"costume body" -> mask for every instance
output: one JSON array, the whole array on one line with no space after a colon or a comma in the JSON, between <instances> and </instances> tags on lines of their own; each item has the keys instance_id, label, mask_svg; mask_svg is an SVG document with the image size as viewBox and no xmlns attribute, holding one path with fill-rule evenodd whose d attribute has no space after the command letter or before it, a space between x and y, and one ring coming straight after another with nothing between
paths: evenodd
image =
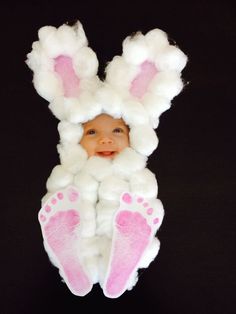
<instances>
[{"instance_id":1,"label":"costume body","mask_svg":"<svg viewBox=\"0 0 236 314\"><path fill-rule=\"evenodd\" d=\"M39 30L39 40L33 44L33 50L28 56L27 63L34 73L34 85L39 94L50 102L49 108L60 121L58 128L61 143L57 146L61 163L54 168L47 182L47 193L42 201L42 208L38 214L44 239L45 248L54 264L59 268L61 274L71 291L77 295L84 295L90 291L94 283L100 283L105 295L109 297L118 297L127 289L131 289L137 281L137 269L148 266L158 253L160 243L154 235L162 223L164 212L161 201L156 198L158 190L155 175L146 168L147 157L157 148L158 140L154 129L158 126L160 114L170 107L171 101L182 89L181 71L186 64L187 58L178 48L169 44L166 34L158 29L152 30L144 36L140 33L124 39L122 56L117 56L107 65L105 82L100 81L96 74L98 65L97 59L94 53L87 45L87 40L80 22L73 26L63 25L57 29L47 26ZM112 160L95 156L89 157L83 147L79 144L83 134L82 124L103 113L118 119L122 118L129 127L130 147L126 148ZM124 261L129 252L132 257ZM58 225L62 226L58 234Z\"/></svg>"}]
</instances>

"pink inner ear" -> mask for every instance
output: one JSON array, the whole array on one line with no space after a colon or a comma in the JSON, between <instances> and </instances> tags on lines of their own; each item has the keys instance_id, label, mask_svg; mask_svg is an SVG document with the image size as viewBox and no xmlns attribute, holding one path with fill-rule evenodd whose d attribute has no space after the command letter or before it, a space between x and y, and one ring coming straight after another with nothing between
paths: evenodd
<instances>
[{"instance_id":1,"label":"pink inner ear","mask_svg":"<svg viewBox=\"0 0 236 314\"><path fill-rule=\"evenodd\" d=\"M77 97L79 94L79 87L80 81L75 72L73 68L72 61L71 57L61 55L54 59L55 63L54 68L55 72L59 75L63 82L64 94L65 97Z\"/></svg>"},{"instance_id":2,"label":"pink inner ear","mask_svg":"<svg viewBox=\"0 0 236 314\"><path fill-rule=\"evenodd\" d=\"M138 98L142 98L143 96L147 91L149 85L151 81L157 73L158 71L154 63L147 61L146 61L142 63L140 67L140 72L132 82L131 85L130 89L130 93L134 96Z\"/></svg>"}]
</instances>

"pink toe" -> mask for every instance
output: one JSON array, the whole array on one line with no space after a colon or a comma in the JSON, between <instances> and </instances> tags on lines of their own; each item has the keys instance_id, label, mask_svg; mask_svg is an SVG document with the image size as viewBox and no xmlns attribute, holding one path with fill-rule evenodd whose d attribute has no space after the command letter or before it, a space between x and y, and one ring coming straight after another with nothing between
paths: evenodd
<instances>
[{"instance_id":1,"label":"pink toe","mask_svg":"<svg viewBox=\"0 0 236 314\"><path fill-rule=\"evenodd\" d=\"M51 201L52 204L55 205L57 201L54 197Z\"/></svg>"},{"instance_id":2,"label":"pink toe","mask_svg":"<svg viewBox=\"0 0 236 314\"><path fill-rule=\"evenodd\" d=\"M48 205L45 206L45 211L48 212L52 211L51 210L51 207Z\"/></svg>"},{"instance_id":3,"label":"pink toe","mask_svg":"<svg viewBox=\"0 0 236 314\"><path fill-rule=\"evenodd\" d=\"M159 222L159 218L155 218L153 221L154 224L157 224Z\"/></svg>"},{"instance_id":4,"label":"pink toe","mask_svg":"<svg viewBox=\"0 0 236 314\"><path fill-rule=\"evenodd\" d=\"M57 195L58 199L61 200L63 199L63 193L59 192Z\"/></svg>"},{"instance_id":5,"label":"pink toe","mask_svg":"<svg viewBox=\"0 0 236 314\"><path fill-rule=\"evenodd\" d=\"M40 217L40 219L43 223L46 219L46 217L45 216L41 214Z\"/></svg>"},{"instance_id":6,"label":"pink toe","mask_svg":"<svg viewBox=\"0 0 236 314\"><path fill-rule=\"evenodd\" d=\"M142 197L138 197L137 200L138 203L142 203L143 202L143 198Z\"/></svg>"},{"instance_id":7,"label":"pink toe","mask_svg":"<svg viewBox=\"0 0 236 314\"><path fill-rule=\"evenodd\" d=\"M132 203L132 198L130 194L129 193L125 193L124 195L123 193L122 199L125 203L130 204Z\"/></svg>"},{"instance_id":8,"label":"pink toe","mask_svg":"<svg viewBox=\"0 0 236 314\"><path fill-rule=\"evenodd\" d=\"M150 215L153 213L153 208L150 208L147 210L147 214Z\"/></svg>"}]
</instances>

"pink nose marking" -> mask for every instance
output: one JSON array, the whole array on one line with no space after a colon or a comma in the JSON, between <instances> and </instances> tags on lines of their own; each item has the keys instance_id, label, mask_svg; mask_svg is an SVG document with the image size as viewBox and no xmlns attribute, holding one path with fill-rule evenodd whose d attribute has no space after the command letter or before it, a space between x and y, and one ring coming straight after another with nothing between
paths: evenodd
<instances>
[{"instance_id":1,"label":"pink nose marking","mask_svg":"<svg viewBox=\"0 0 236 314\"><path fill-rule=\"evenodd\" d=\"M138 204L139 203L143 202L143 198L142 197L138 197L137 200Z\"/></svg>"},{"instance_id":2,"label":"pink nose marking","mask_svg":"<svg viewBox=\"0 0 236 314\"><path fill-rule=\"evenodd\" d=\"M144 203L143 206L146 207L148 206L148 203Z\"/></svg>"},{"instance_id":3,"label":"pink nose marking","mask_svg":"<svg viewBox=\"0 0 236 314\"><path fill-rule=\"evenodd\" d=\"M75 202L78 198L79 194L74 190L72 188L69 192L68 196L70 201L73 202Z\"/></svg>"},{"instance_id":4,"label":"pink nose marking","mask_svg":"<svg viewBox=\"0 0 236 314\"><path fill-rule=\"evenodd\" d=\"M129 204L132 203L132 198L130 194L129 193L125 193L122 197L122 199L124 202Z\"/></svg>"},{"instance_id":5,"label":"pink nose marking","mask_svg":"<svg viewBox=\"0 0 236 314\"><path fill-rule=\"evenodd\" d=\"M41 214L40 216L40 220L44 222L46 219L46 217L45 216Z\"/></svg>"},{"instance_id":6,"label":"pink nose marking","mask_svg":"<svg viewBox=\"0 0 236 314\"><path fill-rule=\"evenodd\" d=\"M62 193L58 193L57 195L58 199L62 200L63 198L63 194Z\"/></svg>"},{"instance_id":7,"label":"pink nose marking","mask_svg":"<svg viewBox=\"0 0 236 314\"><path fill-rule=\"evenodd\" d=\"M153 221L154 224L157 224L159 222L159 218L155 218Z\"/></svg>"},{"instance_id":8,"label":"pink nose marking","mask_svg":"<svg viewBox=\"0 0 236 314\"><path fill-rule=\"evenodd\" d=\"M52 211L51 210L51 207L48 205L45 206L45 211L48 212Z\"/></svg>"},{"instance_id":9,"label":"pink nose marking","mask_svg":"<svg viewBox=\"0 0 236 314\"><path fill-rule=\"evenodd\" d=\"M153 213L153 208L150 208L147 210L147 214L150 215Z\"/></svg>"},{"instance_id":10,"label":"pink nose marking","mask_svg":"<svg viewBox=\"0 0 236 314\"><path fill-rule=\"evenodd\" d=\"M57 201L54 197L51 202L53 203L51 204L56 204Z\"/></svg>"}]
</instances>

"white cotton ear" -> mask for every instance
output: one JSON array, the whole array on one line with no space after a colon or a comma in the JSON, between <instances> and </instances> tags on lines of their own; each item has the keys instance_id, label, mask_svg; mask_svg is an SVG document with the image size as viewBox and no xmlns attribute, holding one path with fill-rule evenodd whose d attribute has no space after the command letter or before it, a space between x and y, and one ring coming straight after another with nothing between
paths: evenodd
<instances>
[{"instance_id":1,"label":"white cotton ear","mask_svg":"<svg viewBox=\"0 0 236 314\"><path fill-rule=\"evenodd\" d=\"M166 72L160 72L153 80L150 84L149 88L149 92L166 98L170 100L172 99L180 93L183 87L183 83L180 77L180 73L179 73L175 71L170 71Z\"/></svg>"},{"instance_id":2,"label":"white cotton ear","mask_svg":"<svg viewBox=\"0 0 236 314\"><path fill-rule=\"evenodd\" d=\"M129 89L130 83L133 79L135 76L137 72L137 67L134 65L128 65L124 58L120 56L115 56L111 62L107 64L106 71L106 82L112 86L113 88L118 90L122 97L123 96L129 96Z\"/></svg>"},{"instance_id":3,"label":"white cotton ear","mask_svg":"<svg viewBox=\"0 0 236 314\"><path fill-rule=\"evenodd\" d=\"M61 144L57 145L57 149L59 154L61 163L64 168L70 172L74 174L78 172L84 165L87 159L87 154L80 144L69 144L63 143L65 144Z\"/></svg>"},{"instance_id":4,"label":"white cotton ear","mask_svg":"<svg viewBox=\"0 0 236 314\"><path fill-rule=\"evenodd\" d=\"M49 70L38 69L33 78L33 83L39 95L45 99L49 102L50 102L57 97L61 97L63 96L63 92L61 83L55 75Z\"/></svg>"},{"instance_id":5,"label":"white cotton ear","mask_svg":"<svg viewBox=\"0 0 236 314\"><path fill-rule=\"evenodd\" d=\"M139 32L134 35L135 36L130 36L126 38L123 42L123 55L126 62L131 64L138 65L144 62L148 57L148 48L146 44L144 35Z\"/></svg>"},{"instance_id":6,"label":"white cotton ear","mask_svg":"<svg viewBox=\"0 0 236 314\"><path fill-rule=\"evenodd\" d=\"M157 147L158 143L158 139L156 134L152 127L148 125L142 125L140 126L135 126L130 129L130 134L129 132L130 140L130 146L134 149L139 153L145 156L149 156Z\"/></svg>"},{"instance_id":7,"label":"white cotton ear","mask_svg":"<svg viewBox=\"0 0 236 314\"><path fill-rule=\"evenodd\" d=\"M151 124L153 128L157 128L159 124L159 118L162 113L169 109L171 104L170 100L162 96L156 95L153 93L146 93L142 100L143 104L144 107L148 114L150 118Z\"/></svg>"},{"instance_id":8,"label":"white cotton ear","mask_svg":"<svg viewBox=\"0 0 236 314\"><path fill-rule=\"evenodd\" d=\"M58 190L59 189L64 188L69 185L73 182L73 175L61 165L58 165L54 167L47 181L46 186L48 191L50 192L54 192Z\"/></svg>"},{"instance_id":9,"label":"white cotton ear","mask_svg":"<svg viewBox=\"0 0 236 314\"><path fill-rule=\"evenodd\" d=\"M51 102L50 101L49 108L56 117L60 120L65 120L67 116L67 107L65 105L64 98L60 96L59 97L55 97Z\"/></svg>"},{"instance_id":10,"label":"white cotton ear","mask_svg":"<svg viewBox=\"0 0 236 314\"><path fill-rule=\"evenodd\" d=\"M74 68L77 75L82 78L89 78L94 76L97 74L98 66L98 61L96 55L92 49L88 47L84 47L82 48L76 52L74 59Z\"/></svg>"},{"instance_id":11,"label":"white cotton ear","mask_svg":"<svg viewBox=\"0 0 236 314\"><path fill-rule=\"evenodd\" d=\"M187 56L177 47L172 45L167 45L169 46L165 47L160 51L159 52L157 57L156 58L156 64L157 68L161 71L176 71L180 73L182 71L186 64L187 60Z\"/></svg>"},{"instance_id":12,"label":"white cotton ear","mask_svg":"<svg viewBox=\"0 0 236 314\"><path fill-rule=\"evenodd\" d=\"M82 137L83 133L83 128L81 124L74 124L67 121L61 121L58 125L58 131L60 135L60 139L62 143L69 143L78 144L80 141Z\"/></svg>"},{"instance_id":13,"label":"white cotton ear","mask_svg":"<svg viewBox=\"0 0 236 314\"><path fill-rule=\"evenodd\" d=\"M146 43L149 48L150 52L150 57L153 59L155 59L156 54L162 49L169 45L168 37L166 33L160 29L156 28L156 29L151 30L145 35L145 39Z\"/></svg>"},{"instance_id":14,"label":"white cotton ear","mask_svg":"<svg viewBox=\"0 0 236 314\"><path fill-rule=\"evenodd\" d=\"M172 100L183 88L183 83L181 77L181 72L185 66L187 61L186 55L177 47L170 44L166 33L158 29L154 29L144 35L139 32L135 36L126 38L123 43L123 53L121 57L114 57L106 69L106 80L113 88L118 90L125 102L129 99L135 100L138 103L142 104L150 119L150 124L154 129L158 126L160 114L169 108ZM124 106L122 112L122 117L128 115L129 108ZM156 104L157 108L155 108L154 98L160 98ZM135 118L132 123L136 123Z\"/></svg>"},{"instance_id":15,"label":"white cotton ear","mask_svg":"<svg viewBox=\"0 0 236 314\"><path fill-rule=\"evenodd\" d=\"M43 48L46 52L50 58L55 58L59 55L73 55L79 49L87 44L87 40L81 24L78 21L73 27L63 24L58 29L54 27L50 26L46 26L41 28L38 33L39 39Z\"/></svg>"},{"instance_id":16,"label":"white cotton ear","mask_svg":"<svg viewBox=\"0 0 236 314\"><path fill-rule=\"evenodd\" d=\"M34 73L33 83L38 93L50 103L49 107L58 119L64 119L74 113L73 108L70 112L71 106L66 104L66 101L74 103L80 102L80 96L85 93L90 94L94 92L99 85L99 80L96 75L98 67L98 61L95 53L87 45L88 43L82 25L78 22L72 27L64 24L58 28L48 26L42 27L39 31L39 41L33 43L32 50L27 56L27 65L31 68ZM93 113L88 114L89 118ZM78 115L77 118L75 122L78 122ZM85 102L82 98L81 102Z\"/></svg>"}]
</instances>

